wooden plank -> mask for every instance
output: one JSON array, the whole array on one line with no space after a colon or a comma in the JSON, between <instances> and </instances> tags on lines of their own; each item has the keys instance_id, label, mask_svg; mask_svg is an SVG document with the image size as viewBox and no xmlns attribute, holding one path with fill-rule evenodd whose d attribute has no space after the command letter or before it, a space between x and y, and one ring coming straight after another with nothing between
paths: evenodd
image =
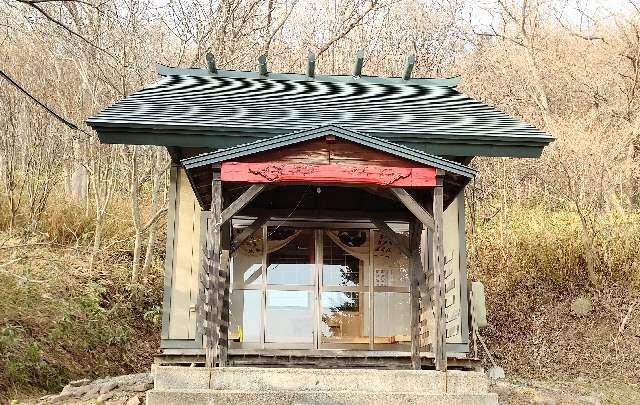
<instances>
[{"instance_id":1,"label":"wooden plank","mask_svg":"<svg viewBox=\"0 0 640 405\"><path fill-rule=\"evenodd\" d=\"M230 255L233 255L238 248L265 224L271 218L268 216L262 216L253 221L250 225L244 228L239 234L235 236L231 242Z\"/></svg>"},{"instance_id":2,"label":"wooden plank","mask_svg":"<svg viewBox=\"0 0 640 405\"><path fill-rule=\"evenodd\" d=\"M402 187L431 187L435 185L436 168L427 167L393 167L373 165L326 164L293 163L277 161L259 163L225 162L221 165L221 177L223 181L255 183L259 184L274 183L296 183L329 184L337 183L354 184L365 184Z\"/></svg>"},{"instance_id":3,"label":"wooden plank","mask_svg":"<svg viewBox=\"0 0 640 405\"><path fill-rule=\"evenodd\" d=\"M178 205L177 194L177 179L179 167L172 164L170 171L170 180L168 194L168 204L166 236L166 248L164 280L162 316L162 326L161 339L170 339L169 333L171 308L171 301L174 260L174 254L176 217L177 203Z\"/></svg>"},{"instance_id":4,"label":"wooden plank","mask_svg":"<svg viewBox=\"0 0 640 405\"><path fill-rule=\"evenodd\" d=\"M378 218L390 221L405 221L409 220L411 216L402 211L385 211L367 212L351 210L338 211L336 210L325 210L321 209L317 210L299 209L294 210L293 213L291 209L282 209L248 208L243 211L244 215L258 217L269 216L274 220L281 219L294 220L301 219L307 221L311 221L316 220L325 221L335 220L339 221L346 220L370 220L370 218Z\"/></svg>"},{"instance_id":5,"label":"wooden plank","mask_svg":"<svg viewBox=\"0 0 640 405\"><path fill-rule=\"evenodd\" d=\"M420 165L415 162L375 149L357 144L343 139L337 138L330 140L325 137L294 144L240 158L236 161L247 163L281 162L315 164L340 164L363 165L372 165L388 167L415 167Z\"/></svg>"},{"instance_id":6,"label":"wooden plank","mask_svg":"<svg viewBox=\"0 0 640 405\"><path fill-rule=\"evenodd\" d=\"M386 222L380 219L372 218L371 221L378 229L388 239L394 244L398 246L402 253L409 257L410 257L411 253L408 246L408 242L405 236L399 234L394 231L388 226Z\"/></svg>"},{"instance_id":7,"label":"wooden plank","mask_svg":"<svg viewBox=\"0 0 640 405\"><path fill-rule=\"evenodd\" d=\"M434 220L431 216L405 189L393 187L389 189L405 206L417 219L419 219L426 228L433 229L434 225Z\"/></svg>"},{"instance_id":8,"label":"wooden plank","mask_svg":"<svg viewBox=\"0 0 640 405\"><path fill-rule=\"evenodd\" d=\"M410 256L410 297L411 319L410 327L411 335L411 358L412 368L417 370L421 369L420 348L420 323L419 284L419 276L422 271L420 257L420 237L422 228L422 224L416 220L409 222L409 248L411 252Z\"/></svg>"},{"instance_id":9,"label":"wooden plank","mask_svg":"<svg viewBox=\"0 0 640 405\"><path fill-rule=\"evenodd\" d=\"M266 184L255 184L257 185L252 185L241 195L226 208L221 214L221 225L225 223L246 206L259 194L266 188Z\"/></svg>"},{"instance_id":10,"label":"wooden plank","mask_svg":"<svg viewBox=\"0 0 640 405\"><path fill-rule=\"evenodd\" d=\"M207 234L208 239L207 243L208 249L207 271L208 281L206 291L206 330L205 354L207 367L215 367L218 360L218 342L219 338L218 323L218 296L220 265L221 243L222 207L222 197L221 182L218 173L214 173L212 185L211 221L209 230Z\"/></svg>"},{"instance_id":11,"label":"wooden plank","mask_svg":"<svg viewBox=\"0 0 640 405\"><path fill-rule=\"evenodd\" d=\"M434 188L433 193L434 231L433 241L434 263L434 284L432 300L433 304L435 329L433 349L435 353L435 364L436 370L442 371L446 371L447 367L446 346L446 331L445 304L445 282L444 259L443 236L443 194L442 177L438 175L438 181L439 185Z\"/></svg>"},{"instance_id":12,"label":"wooden plank","mask_svg":"<svg viewBox=\"0 0 640 405\"><path fill-rule=\"evenodd\" d=\"M200 207L190 186L184 169L178 168L176 182L176 200L175 227L173 257L173 271L171 285L171 302L168 335L169 339L195 339L195 324L191 325L192 320L190 310L192 303L192 291L197 283L197 275L201 263L194 263L193 240L196 223L195 217L200 211Z\"/></svg>"}]
</instances>

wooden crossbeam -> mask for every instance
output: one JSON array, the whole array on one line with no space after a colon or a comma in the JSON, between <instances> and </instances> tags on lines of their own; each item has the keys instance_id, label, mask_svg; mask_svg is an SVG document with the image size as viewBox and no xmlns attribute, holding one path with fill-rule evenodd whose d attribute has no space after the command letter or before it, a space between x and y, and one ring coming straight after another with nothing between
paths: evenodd
<instances>
[{"instance_id":1,"label":"wooden crossbeam","mask_svg":"<svg viewBox=\"0 0 640 405\"><path fill-rule=\"evenodd\" d=\"M209 52L209 53L206 54L206 59L208 68L208 72L211 74L217 74L218 70L216 66L215 58L213 54Z\"/></svg>"},{"instance_id":2,"label":"wooden crossbeam","mask_svg":"<svg viewBox=\"0 0 640 405\"><path fill-rule=\"evenodd\" d=\"M315 77L315 70L316 62L315 55L314 53L310 51L307 58L307 75L310 79Z\"/></svg>"},{"instance_id":3,"label":"wooden crossbeam","mask_svg":"<svg viewBox=\"0 0 640 405\"><path fill-rule=\"evenodd\" d=\"M253 221L253 222L242 230L239 234L235 236L231 242L230 254L233 255L237 249L257 231L271 218L268 216L262 216Z\"/></svg>"},{"instance_id":4,"label":"wooden crossbeam","mask_svg":"<svg viewBox=\"0 0 640 405\"><path fill-rule=\"evenodd\" d=\"M261 192L266 188L266 184L256 184L251 186L239 197L234 201L223 211L221 215L222 223L224 223L231 219L232 217L245 207Z\"/></svg>"},{"instance_id":5,"label":"wooden crossbeam","mask_svg":"<svg viewBox=\"0 0 640 405\"><path fill-rule=\"evenodd\" d=\"M409 257L411 255L410 251L406 237L393 231L387 224L387 223L380 219L372 218L371 217L371 221L386 238L392 241L392 243L398 246L402 253Z\"/></svg>"},{"instance_id":6,"label":"wooden crossbeam","mask_svg":"<svg viewBox=\"0 0 640 405\"><path fill-rule=\"evenodd\" d=\"M268 76L267 60L267 56L263 54L258 59L258 71L259 75L264 77Z\"/></svg>"},{"instance_id":7,"label":"wooden crossbeam","mask_svg":"<svg viewBox=\"0 0 640 405\"><path fill-rule=\"evenodd\" d=\"M402 79L406 81L411 79L411 75L414 67L415 65L415 55L411 54L406 59L402 77Z\"/></svg>"},{"instance_id":8,"label":"wooden crossbeam","mask_svg":"<svg viewBox=\"0 0 640 405\"><path fill-rule=\"evenodd\" d=\"M364 51L360 48L357 52L353 70L353 76L355 77L359 77L362 75L362 71L364 62Z\"/></svg>"},{"instance_id":9,"label":"wooden crossbeam","mask_svg":"<svg viewBox=\"0 0 640 405\"><path fill-rule=\"evenodd\" d=\"M415 217L421 221L424 226L432 230L434 226L434 219L429 214L405 189L401 188L394 187L389 189L405 206Z\"/></svg>"}]
</instances>

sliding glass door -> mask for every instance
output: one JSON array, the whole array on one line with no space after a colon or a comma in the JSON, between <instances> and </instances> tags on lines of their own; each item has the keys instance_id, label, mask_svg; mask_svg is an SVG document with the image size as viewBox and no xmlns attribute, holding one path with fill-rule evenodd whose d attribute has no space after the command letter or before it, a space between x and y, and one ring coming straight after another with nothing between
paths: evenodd
<instances>
[{"instance_id":1,"label":"sliding glass door","mask_svg":"<svg viewBox=\"0 0 640 405\"><path fill-rule=\"evenodd\" d=\"M232 262L232 289L230 311L230 333L231 347L253 348L385 350L407 350L409 323L409 285L406 259L374 230L325 229L320 230L279 227L265 227L239 249Z\"/></svg>"}]
</instances>

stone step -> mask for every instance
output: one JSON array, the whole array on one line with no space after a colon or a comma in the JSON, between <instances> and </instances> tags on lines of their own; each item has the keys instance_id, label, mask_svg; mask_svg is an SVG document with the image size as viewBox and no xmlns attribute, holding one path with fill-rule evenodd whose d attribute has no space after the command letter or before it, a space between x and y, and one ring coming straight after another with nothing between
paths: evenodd
<instances>
[{"instance_id":1,"label":"stone step","mask_svg":"<svg viewBox=\"0 0 640 405\"><path fill-rule=\"evenodd\" d=\"M260 392L252 391L222 390L218 391L185 389L179 390L163 390L155 389L147 392L146 405L181 405L185 404L196 405L236 404L251 405L261 405L265 404L276 405L284 404L307 405L355 405L418 404L445 405L498 405L497 394L426 394L399 392L339 391L264 391Z\"/></svg>"},{"instance_id":2,"label":"stone step","mask_svg":"<svg viewBox=\"0 0 640 405\"><path fill-rule=\"evenodd\" d=\"M321 369L234 367L212 369L197 367L155 366L152 370L154 377L154 388L161 390L176 389L213 390L264 391L365 391L375 393L395 392L429 394L484 394L488 392L488 385L486 377L482 372L454 370L444 373L432 370L389 370L367 369Z\"/></svg>"}]
</instances>

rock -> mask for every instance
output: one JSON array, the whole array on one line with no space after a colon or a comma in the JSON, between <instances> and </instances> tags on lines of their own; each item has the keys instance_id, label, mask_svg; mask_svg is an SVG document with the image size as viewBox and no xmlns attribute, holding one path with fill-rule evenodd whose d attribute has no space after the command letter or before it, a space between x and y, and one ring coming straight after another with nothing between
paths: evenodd
<instances>
[{"instance_id":1,"label":"rock","mask_svg":"<svg viewBox=\"0 0 640 405\"><path fill-rule=\"evenodd\" d=\"M151 383L140 383L131 386L128 388L130 391L137 392L143 392L149 390L153 388L153 384Z\"/></svg>"},{"instance_id":2,"label":"rock","mask_svg":"<svg viewBox=\"0 0 640 405\"><path fill-rule=\"evenodd\" d=\"M114 393L113 391L108 391L110 392L101 393L96 400L97 405L98 404L102 404L113 397Z\"/></svg>"},{"instance_id":3,"label":"rock","mask_svg":"<svg viewBox=\"0 0 640 405\"><path fill-rule=\"evenodd\" d=\"M505 373L503 368L501 367L492 367L487 370L487 375L490 380L494 380L503 379L505 378Z\"/></svg>"},{"instance_id":4,"label":"rock","mask_svg":"<svg viewBox=\"0 0 640 405\"><path fill-rule=\"evenodd\" d=\"M140 405L140 399L137 397L139 396L133 396L127 401L125 405Z\"/></svg>"},{"instance_id":5,"label":"rock","mask_svg":"<svg viewBox=\"0 0 640 405\"><path fill-rule=\"evenodd\" d=\"M586 405L601 405L602 403L602 401L598 398L591 396L586 396L581 398L582 402Z\"/></svg>"},{"instance_id":6,"label":"rock","mask_svg":"<svg viewBox=\"0 0 640 405\"><path fill-rule=\"evenodd\" d=\"M83 395L89 391L92 387L93 386L87 385L83 385L85 386L81 386L74 388L73 387L70 389L65 391L64 389L62 393L67 393L76 397L79 397Z\"/></svg>"},{"instance_id":7,"label":"rock","mask_svg":"<svg viewBox=\"0 0 640 405\"><path fill-rule=\"evenodd\" d=\"M50 399L50 403L57 403L65 401L71 398L72 398L72 394L68 393L61 393L61 394L54 396L51 398Z\"/></svg>"},{"instance_id":8,"label":"rock","mask_svg":"<svg viewBox=\"0 0 640 405\"><path fill-rule=\"evenodd\" d=\"M101 388L101 386L99 385L90 385L85 394L87 396L93 396L98 394Z\"/></svg>"},{"instance_id":9,"label":"rock","mask_svg":"<svg viewBox=\"0 0 640 405\"><path fill-rule=\"evenodd\" d=\"M89 384L91 381L91 380L87 378L84 378L82 379L71 381L67 384L72 387L77 387Z\"/></svg>"},{"instance_id":10,"label":"rock","mask_svg":"<svg viewBox=\"0 0 640 405\"><path fill-rule=\"evenodd\" d=\"M111 391L117 387L119 385L118 384L112 381L110 382L108 382L100 386L100 390L99 391L100 394L104 394Z\"/></svg>"}]
</instances>

